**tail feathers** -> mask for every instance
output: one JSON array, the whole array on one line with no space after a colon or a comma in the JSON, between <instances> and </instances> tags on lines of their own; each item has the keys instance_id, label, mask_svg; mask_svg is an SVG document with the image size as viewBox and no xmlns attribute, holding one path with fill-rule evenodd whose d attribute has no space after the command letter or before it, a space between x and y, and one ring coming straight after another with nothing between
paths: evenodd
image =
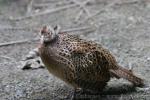
<instances>
[{"instance_id":1,"label":"tail feathers","mask_svg":"<svg viewBox=\"0 0 150 100\"><path fill-rule=\"evenodd\" d=\"M136 86L139 87L143 87L145 85L144 80L136 76L130 71L124 68L120 67L117 69L111 69L109 70L113 78L114 77L119 78L123 78L131 82Z\"/></svg>"}]
</instances>

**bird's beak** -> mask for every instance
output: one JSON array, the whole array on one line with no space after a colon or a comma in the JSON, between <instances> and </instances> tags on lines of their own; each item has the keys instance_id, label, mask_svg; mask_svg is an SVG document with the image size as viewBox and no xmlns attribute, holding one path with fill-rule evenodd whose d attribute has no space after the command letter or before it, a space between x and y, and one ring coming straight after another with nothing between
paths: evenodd
<instances>
[{"instance_id":1,"label":"bird's beak","mask_svg":"<svg viewBox=\"0 0 150 100\"><path fill-rule=\"evenodd\" d=\"M40 40L41 44L45 43L44 42L44 36L42 34Z\"/></svg>"}]
</instances>

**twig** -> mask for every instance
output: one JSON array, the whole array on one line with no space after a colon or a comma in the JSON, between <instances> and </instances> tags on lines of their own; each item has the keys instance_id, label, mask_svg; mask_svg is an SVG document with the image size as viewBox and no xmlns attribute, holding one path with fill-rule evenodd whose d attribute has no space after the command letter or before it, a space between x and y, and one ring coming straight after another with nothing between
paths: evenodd
<instances>
[{"instance_id":1,"label":"twig","mask_svg":"<svg viewBox=\"0 0 150 100\"><path fill-rule=\"evenodd\" d=\"M38 29L35 27L36 28L30 27L0 27L0 30L16 30L14 31L18 30L29 31L36 32L36 33L40 30Z\"/></svg>"},{"instance_id":2,"label":"twig","mask_svg":"<svg viewBox=\"0 0 150 100\"><path fill-rule=\"evenodd\" d=\"M7 46L17 44L27 43L34 42L39 40L39 38L35 38L33 39L29 39L23 40L13 41L4 43L0 43L0 47L5 46ZM80 31L90 29L92 27L80 27L78 28L74 28L62 30L62 32L67 32Z\"/></svg>"},{"instance_id":3,"label":"twig","mask_svg":"<svg viewBox=\"0 0 150 100\"><path fill-rule=\"evenodd\" d=\"M90 0L86 0L86 1L82 3L75 0L70 0L73 2L78 5L79 5L82 10L82 12L81 10L75 19L76 22L80 17L83 12L84 10L85 12L88 16L91 16L90 12L89 12L85 6Z\"/></svg>"},{"instance_id":4,"label":"twig","mask_svg":"<svg viewBox=\"0 0 150 100\"><path fill-rule=\"evenodd\" d=\"M63 32L67 32L80 31L90 29L92 27L80 27L78 28L74 28L63 30L61 31Z\"/></svg>"},{"instance_id":5,"label":"twig","mask_svg":"<svg viewBox=\"0 0 150 100\"><path fill-rule=\"evenodd\" d=\"M27 27L0 27L0 30L31 30L37 32L39 31L35 28L31 29ZM64 32L78 31L83 30L90 28L91 27L81 27L77 28L74 28L62 30Z\"/></svg>"},{"instance_id":6,"label":"twig","mask_svg":"<svg viewBox=\"0 0 150 100\"><path fill-rule=\"evenodd\" d=\"M126 1L121 1L117 2L117 5L122 5L131 4L135 4L143 1L145 0L124 0Z\"/></svg>"},{"instance_id":7,"label":"twig","mask_svg":"<svg viewBox=\"0 0 150 100\"><path fill-rule=\"evenodd\" d=\"M11 20L15 20L16 21L23 20L28 18L35 17L43 15L52 13L56 12L70 8L76 7L76 4L72 4L68 5L56 8L49 10L49 9L39 13L31 14L33 15L27 15L22 17L14 18L9 19Z\"/></svg>"},{"instance_id":8,"label":"twig","mask_svg":"<svg viewBox=\"0 0 150 100\"><path fill-rule=\"evenodd\" d=\"M99 11L92 15L85 18L84 20L79 23L80 24L81 24L90 19L103 12L109 8L116 4L116 2L115 2L113 3L112 3L103 8Z\"/></svg>"},{"instance_id":9,"label":"twig","mask_svg":"<svg viewBox=\"0 0 150 100\"><path fill-rule=\"evenodd\" d=\"M67 4L69 2L65 1L67 2L63 1L60 1L56 2L57 1L53 2L47 3L49 2L45 3L43 3L37 4L37 3L32 5L34 6L32 7L38 8L47 7L51 5L51 4L56 5L63 4L61 3L65 4L63 3Z\"/></svg>"},{"instance_id":10,"label":"twig","mask_svg":"<svg viewBox=\"0 0 150 100\"><path fill-rule=\"evenodd\" d=\"M6 56L0 56L2 58L8 59L11 60L15 60L13 58Z\"/></svg>"},{"instance_id":11,"label":"twig","mask_svg":"<svg viewBox=\"0 0 150 100\"><path fill-rule=\"evenodd\" d=\"M79 22L77 21L79 20L81 15L83 14L83 10L81 10L77 16L76 15L75 22Z\"/></svg>"},{"instance_id":12,"label":"twig","mask_svg":"<svg viewBox=\"0 0 150 100\"><path fill-rule=\"evenodd\" d=\"M26 27L0 27L0 30L33 30Z\"/></svg>"},{"instance_id":13,"label":"twig","mask_svg":"<svg viewBox=\"0 0 150 100\"><path fill-rule=\"evenodd\" d=\"M23 40L13 41L4 43L0 43L0 47L5 46L17 44L28 43L32 42L37 41L40 39L38 38L34 38L36 39L32 39L28 40L30 39Z\"/></svg>"},{"instance_id":14,"label":"twig","mask_svg":"<svg viewBox=\"0 0 150 100\"><path fill-rule=\"evenodd\" d=\"M82 3L77 1L78 0L72 0L75 4L80 6L80 8L81 8L86 12L89 17L90 13L86 8L85 5L91 0L86 0L86 1Z\"/></svg>"},{"instance_id":15,"label":"twig","mask_svg":"<svg viewBox=\"0 0 150 100\"><path fill-rule=\"evenodd\" d=\"M51 3L41 3L43 4L39 3L41 4L34 4L33 7L38 8L49 6Z\"/></svg>"},{"instance_id":16,"label":"twig","mask_svg":"<svg viewBox=\"0 0 150 100\"><path fill-rule=\"evenodd\" d=\"M28 5L27 6L27 12L26 13L27 15L31 13L32 9L32 7L34 0L30 0Z\"/></svg>"},{"instance_id":17,"label":"twig","mask_svg":"<svg viewBox=\"0 0 150 100\"><path fill-rule=\"evenodd\" d=\"M91 16L91 14L87 8L84 6L90 1L92 0L88 0L82 3L84 4L82 5L81 6L85 12L86 12L88 16Z\"/></svg>"},{"instance_id":18,"label":"twig","mask_svg":"<svg viewBox=\"0 0 150 100\"><path fill-rule=\"evenodd\" d=\"M15 63L21 63L23 61L19 60L21 61L12 61L0 63L0 65L10 64Z\"/></svg>"}]
</instances>

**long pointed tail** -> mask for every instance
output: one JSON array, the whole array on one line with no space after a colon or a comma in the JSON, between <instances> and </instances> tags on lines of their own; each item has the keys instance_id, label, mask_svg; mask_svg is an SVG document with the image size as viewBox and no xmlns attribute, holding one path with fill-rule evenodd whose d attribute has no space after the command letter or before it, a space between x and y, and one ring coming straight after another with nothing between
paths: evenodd
<instances>
[{"instance_id":1,"label":"long pointed tail","mask_svg":"<svg viewBox=\"0 0 150 100\"><path fill-rule=\"evenodd\" d=\"M127 79L128 81L132 82L135 86L140 87L146 86L145 85L144 80L136 76L130 71L129 70L122 67L117 68L119 69L111 69L109 70L112 76L112 77L121 78Z\"/></svg>"}]
</instances>

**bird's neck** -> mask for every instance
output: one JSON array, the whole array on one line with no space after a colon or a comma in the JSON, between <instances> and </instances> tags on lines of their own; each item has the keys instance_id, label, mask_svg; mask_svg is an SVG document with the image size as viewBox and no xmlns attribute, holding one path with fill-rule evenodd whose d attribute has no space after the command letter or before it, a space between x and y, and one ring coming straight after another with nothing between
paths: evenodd
<instances>
[{"instance_id":1,"label":"bird's neck","mask_svg":"<svg viewBox=\"0 0 150 100\"><path fill-rule=\"evenodd\" d=\"M54 38L49 41L44 42L46 41L41 42L41 45L45 47L49 46L49 45L53 46L56 45L59 39L58 35L57 37L56 35Z\"/></svg>"}]
</instances>

